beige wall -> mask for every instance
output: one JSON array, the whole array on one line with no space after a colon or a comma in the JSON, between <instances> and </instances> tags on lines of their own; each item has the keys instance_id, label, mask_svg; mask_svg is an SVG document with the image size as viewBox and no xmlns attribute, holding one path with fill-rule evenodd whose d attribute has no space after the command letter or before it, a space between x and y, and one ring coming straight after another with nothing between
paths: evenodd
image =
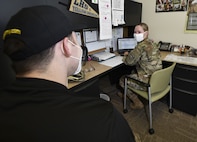
<instances>
[{"instance_id":1,"label":"beige wall","mask_svg":"<svg viewBox=\"0 0 197 142\"><path fill-rule=\"evenodd\" d=\"M187 12L168 12L156 13L155 10L155 6L156 0L133 0L139 2L140 2L143 4L142 13L142 22L148 23L150 32L149 35L149 37L157 42L161 40L162 41L170 42L174 44L180 44L189 45L193 47L197 48L197 34L191 33L185 33L185 27L186 17Z\"/></svg>"}]
</instances>

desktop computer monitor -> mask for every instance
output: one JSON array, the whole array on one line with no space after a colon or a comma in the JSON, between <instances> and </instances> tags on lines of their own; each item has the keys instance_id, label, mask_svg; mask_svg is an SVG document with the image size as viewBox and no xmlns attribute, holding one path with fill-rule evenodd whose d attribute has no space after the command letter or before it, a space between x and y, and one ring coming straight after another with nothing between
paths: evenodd
<instances>
[{"instance_id":1,"label":"desktop computer monitor","mask_svg":"<svg viewBox=\"0 0 197 142\"><path fill-rule=\"evenodd\" d=\"M136 42L135 38L118 38L117 41L117 50L119 54L121 54L125 52L126 51L130 51L134 49L137 44L137 40Z\"/></svg>"}]
</instances>

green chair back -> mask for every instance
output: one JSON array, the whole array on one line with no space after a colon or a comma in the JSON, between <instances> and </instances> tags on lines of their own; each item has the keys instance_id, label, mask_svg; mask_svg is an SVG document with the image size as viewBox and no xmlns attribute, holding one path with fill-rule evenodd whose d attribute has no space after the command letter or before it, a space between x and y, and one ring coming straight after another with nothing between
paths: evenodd
<instances>
[{"instance_id":1,"label":"green chair back","mask_svg":"<svg viewBox=\"0 0 197 142\"><path fill-rule=\"evenodd\" d=\"M151 89L151 94L159 92L161 92L166 89L170 82L170 79L173 71L175 67L176 63L171 63L173 64L169 66L160 70L154 72L151 77L149 82Z\"/></svg>"}]
</instances>

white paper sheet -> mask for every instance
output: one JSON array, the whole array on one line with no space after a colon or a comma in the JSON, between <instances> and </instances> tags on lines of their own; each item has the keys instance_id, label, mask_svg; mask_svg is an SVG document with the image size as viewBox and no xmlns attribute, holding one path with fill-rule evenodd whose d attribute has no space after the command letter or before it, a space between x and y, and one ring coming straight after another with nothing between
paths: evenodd
<instances>
[{"instance_id":1,"label":"white paper sheet","mask_svg":"<svg viewBox=\"0 0 197 142\"><path fill-rule=\"evenodd\" d=\"M90 42L97 41L98 39L98 35L97 30L91 29L84 29L83 31L84 37L84 41L85 43Z\"/></svg>"},{"instance_id":2,"label":"white paper sheet","mask_svg":"<svg viewBox=\"0 0 197 142\"><path fill-rule=\"evenodd\" d=\"M100 40L108 39L112 38L112 29L111 14L111 0L100 0L99 3L99 16L100 32Z\"/></svg>"},{"instance_id":3,"label":"white paper sheet","mask_svg":"<svg viewBox=\"0 0 197 142\"><path fill-rule=\"evenodd\" d=\"M81 33L80 32L75 32L77 40L80 46L81 44L82 46Z\"/></svg>"},{"instance_id":4,"label":"white paper sheet","mask_svg":"<svg viewBox=\"0 0 197 142\"><path fill-rule=\"evenodd\" d=\"M121 24L125 24L124 17L124 0L112 0L112 24L115 26L117 26Z\"/></svg>"}]
</instances>

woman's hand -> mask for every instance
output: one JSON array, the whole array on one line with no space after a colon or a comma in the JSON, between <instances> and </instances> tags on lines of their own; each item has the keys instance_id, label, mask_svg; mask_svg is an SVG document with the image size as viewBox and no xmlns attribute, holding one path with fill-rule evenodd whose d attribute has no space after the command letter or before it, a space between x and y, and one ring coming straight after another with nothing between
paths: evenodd
<instances>
[{"instance_id":1,"label":"woman's hand","mask_svg":"<svg viewBox=\"0 0 197 142\"><path fill-rule=\"evenodd\" d=\"M125 53L124 51L124 56L126 56L130 53L127 51Z\"/></svg>"}]
</instances>

